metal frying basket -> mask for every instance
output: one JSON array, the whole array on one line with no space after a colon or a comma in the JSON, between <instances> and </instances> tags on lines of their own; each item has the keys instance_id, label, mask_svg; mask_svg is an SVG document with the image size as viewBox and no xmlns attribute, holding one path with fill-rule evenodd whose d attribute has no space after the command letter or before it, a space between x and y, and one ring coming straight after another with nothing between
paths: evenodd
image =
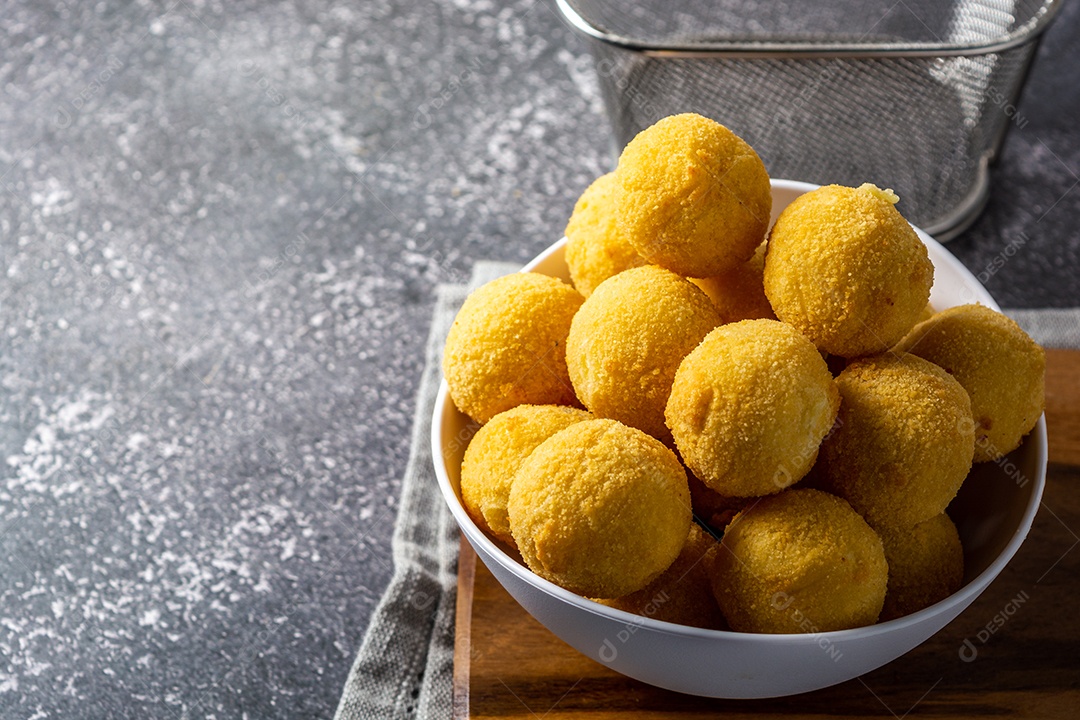
<instances>
[{"instance_id":1,"label":"metal frying basket","mask_svg":"<svg viewBox=\"0 0 1080 720\"><path fill-rule=\"evenodd\" d=\"M1008 127L1028 123L1014 105L1040 37L1060 6L1060 0L843 0L826 2L719 0L557 0L561 12L585 39L593 57L618 150L640 131L668 114L694 111L723 123L755 147L773 177L856 186L866 181L897 190L907 219L943 241L954 237L975 221L989 197L989 165L997 156Z\"/></svg>"}]
</instances>

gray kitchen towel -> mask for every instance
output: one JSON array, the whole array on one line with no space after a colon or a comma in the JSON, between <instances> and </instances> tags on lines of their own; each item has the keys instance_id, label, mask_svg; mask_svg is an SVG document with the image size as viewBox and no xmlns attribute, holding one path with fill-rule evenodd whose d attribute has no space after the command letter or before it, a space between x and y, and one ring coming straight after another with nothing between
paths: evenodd
<instances>
[{"instance_id":1,"label":"gray kitchen towel","mask_svg":"<svg viewBox=\"0 0 1080 720\"><path fill-rule=\"evenodd\" d=\"M441 377L441 355L447 332L469 289L516 270L519 266L505 263L477 262L468 285L441 285L438 289L435 311L429 335L413 427L410 453L401 487L399 513L392 542L394 574L374 614L346 682L335 716L336 720L394 720L410 718L449 718L451 713L458 542L458 529L437 487L429 441L433 408Z\"/></svg>"},{"instance_id":2,"label":"gray kitchen towel","mask_svg":"<svg viewBox=\"0 0 1080 720\"><path fill-rule=\"evenodd\" d=\"M443 285L439 287L414 420L411 450L401 489L401 499L392 548L395 567L393 578L375 611L357 657L351 669L335 716L337 720L394 720L411 718L438 719L451 717L458 529L437 488L429 442L433 405L441 377L441 351L450 326L469 289L517 269L516 265L483 261L475 266L469 285ZM1080 349L1080 308L1056 310L1006 310L1034 339L1045 346Z\"/></svg>"},{"instance_id":3,"label":"gray kitchen towel","mask_svg":"<svg viewBox=\"0 0 1080 720\"><path fill-rule=\"evenodd\" d=\"M1080 308L1066 308L1062 309L1004 309L1004 312L1016 321L1037 343L1047 348L1080 349Z\"/></svg>"}]
</instances>

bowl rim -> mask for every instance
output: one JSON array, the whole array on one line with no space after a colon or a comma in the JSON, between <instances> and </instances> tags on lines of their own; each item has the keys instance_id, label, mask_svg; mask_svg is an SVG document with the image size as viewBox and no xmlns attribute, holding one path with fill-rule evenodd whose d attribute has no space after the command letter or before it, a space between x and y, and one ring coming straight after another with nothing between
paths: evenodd
<instances>
[{"instance_id":1,"label":"bowl rim","mask_svg":"<svg viewBox=\"0 0 1080 720\"><path fill-rule=\"evenodd\" d=\"M610 607L576 594L536 574L510 556L479 528L465 510L445 468L446 459L442 449L442 418L452 404L446 381L441 379L433 408L430 436L432 460L438 484L445 501L465 537L481 554L492 558L519 579L556 599L589 613L617 623L684 638L721 639L732 641L790 644L794 641L815 644L826 642L838 644L846 640L865 639L904 630L955 609L957 615L979 595L1013 558L1028 535L1039 507L1045 486L1048 450L1045 414L1041 415L1035 426L1024 439L1024 444L1034 442L1035 460L1039 470L1033 480L1031 492L1019 524L1003 550L985 569L955 592L938 602L912 614L870 625L842 630L799 633L757 633L699 628L658 620ZM973 274L947 249L919 228L912 226L926 245L935 262L944 261L974 289L974 300L1000 312L997 304ZM805 193L822 186L805 182L774 179L770 181L774 189ZM563 237L521 268L518 272L530 272L564 246L567 239Z\"/></svg>"}]
</instances>

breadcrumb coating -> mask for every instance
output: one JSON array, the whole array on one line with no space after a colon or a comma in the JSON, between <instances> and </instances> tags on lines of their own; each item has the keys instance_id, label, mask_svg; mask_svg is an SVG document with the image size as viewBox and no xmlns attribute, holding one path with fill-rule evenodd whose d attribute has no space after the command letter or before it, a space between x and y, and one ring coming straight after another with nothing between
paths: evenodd
<instances>
[{"instance_id":1,"label":"breadcrumb coating","mask_svg":"<svg viewBox=\"0 0 1080 720\"><path fill-rule=\"evenodd\" d=\"M888 350L911 329L927 305L933 280L933 268L927 250L915 232L890 201L883 199L872 185L856 189L831 184L800 196L780 214L770 234L764 272L764 290L778 318L795 326L826 352L848 358L871 355Z\"/></svg>"},{"instance_id":2,"label":"breadcrumb coating","mask_svg":"<svg viewBox=\"0 0 1080 720\"><path fill-rule=\"evenodd\" d=\"M718 536L722 535L723 531L736 514L755 501L755 498L740 498L721 495L707 486L691 472L687 472L687 476L693 512L697 521L703 523Z\"/></svg>"},{"instance_id":3,"label":"breadcrumb coating","mask_svg":"<svg viewBox=\"0 0 1080 720\"><path fill-rule=\"evenodd\" d=\"M565 259L575 287L586 299L599 284L608 278L630 268L645 265L647 261L638 254L619 232L616 220L617 213L614 203L615 178L613 172L596 179L582 194L576 204L565 231L566 238Z\"/></svg>"},{"instance_id":4,"label":"breadcrumb coating","mask_svg":"<svg viewBox=\"0 0 1080 720\"><path fill-rule=\"evenodd\" d=\"M850 363L836 380L842 398L835 430L822 443L820 462L815 472L829 490L846 499L874 528L908 529L943 512L959 489L971 467L974 448L974 427L968 395L956 380L934 364L913 355L891 353Z\"/></svg>"},{"instance_id":5,"label":"breadcrumb coating","mask_svg":"<svg viewBox=\"0 0 1080 720\"><path fill-rule=\"evenodd\" d=\"M689 277L711 277L750 259L767 232L772 204L770 180L761 159L747 143L717 122L693 113L666 117L637 135L623 150L615 172L619 230L634 249L648 261Z\"/></svg>"},{"instance_id":6,"label":"breadcrumb coating","mask_svg":"<svg viewBox=\"0 0 1080 720\"><path fill-rule=\"evenodd\" d=\"M675 373L681 361L720 321L717 311L705 294L686 279L656 266L645 266L625 271L604 281L585 302L573 320L567 341L567 362L570 377L578 397L585 407L599 417L616 419L669 443L671 436L664 419L664 411Z\"/></svg>"},{"instance_id":7,"label":"breadcrumb coating","mask_svg":"<svg viewBox=\"0 0 1080 720\"><path fill-rule=\"evenodd\" d=\"M713 592L732 630L763 633L819 633L875 624L885 599L888 569L881 541L872 528L842 499L815 489L793 489L762 499L738 515L727 528L712 567Z\"/></svg>"},{"instance_id":8,"label":"breadcrumb coating","mask_svg":"<svg viewBox=\"0 0 1080 720\"><path fill-rule=\"evenodd\" d=\"M773 320L748 320L717 327L680 363L666 408L666 420L686 466L706 485L722 495L734 497L760 496L776 493L800 480L815 462L820 443L835 421L840 394L824 360L810 341L789 325Z\"/></svg>"},{"instance_id":9,"label":"breadcrumb coating","mask_svg":"<svg viewBox=\"0 0 1080 720\"><path fill-rule=\"evenodd\" d=\"M508 506L511 531L523 558L532 572L573 592L592 598L617 598L640 590L666 570L684 548L691 521L690 501L685 472L674 453L656 439L616 421L597 419L573 424L540 444L519 468L512 485Z\"/></svg>"},{"instance_id":10,"label":"breadcrumb coating","mask_svg":"<svg viewBox=\"0 0 1080 720\"><path fill-rule=\"evenodd\" d=\"M1045 352L1010 318L982 305L964 305L943 310L917 326L897 345L896 350L912 353L941 367L958 381L970 395L975 424L975 462L984 462L998 459L1019 446L1024 436L1032 430L1045 409Z\"/></svg>"},{"instance_id":11,"label":"breadcrumb coating","mask_svg":"<svg viewBox=\"0 0 1080 720\"><path fill-rule=\"evenodd\" d=\"M670 567L643 589L620 598L597 601L606 605L656 620L709 629L726 629L727 625L712 593L709 566L712 561L711 556L719 550L719 543L695 523L691 523L688 537L682 551Z\"/></svg>"},{"instance_id":12,"label":"breadcrumb coating","mask_svg":"<svg viewBox=\"0 0 1080 720\"><path fill-rule=\"evenodd\" d=\"M936 603L960 589L964 571L963 549L956 527L947 514L941 513L909 529L879 531L889 569L888 587L880 620L885 621L911 614Z\"/></svg>"},{"instance_id":13,"label":"breadcrumb coating","mask_svg":"<svg viewBox=\"0 0 1080 720\"><path fill-rule=\"evenodd\" d=\"M507 513L507 504L513 478L520 465L539 444L555 433L575 423L592 418L591 414L583 410L564 406L544 405L520 405L495 416L477 431L466 449L461 467L460 486L462 500L469 514L479 527L503 542L514 545Z\"/></svg>"},{"instance_id":14,"label":"breadcrumb coating","mask_svg":"<svg viewBox=\"0 0 1080 720\"><path fill-rule=\"evenodd\" d=\"M765 294L763 281L766 244L762 243L750 260L720 274L706 278L690 279L705 292L716 306L723 324L749 319L777 319Z\"/></svg>"},{"instance_id":15,"label":"breadcrumb coating","mask_svg":"<svg viewBox=\"0 0 1080 720\"><path fill-rule=\"evenodd\" d=\"M521 404L577 405L566 365L565 349L571 321L584 299L575 289L558 279L536 273L514 273L487 283L469 295L452 324L445 345L442 366L451 397L457 408L478 422L484 423L498 413Z\"/></svg>"}]
</instances>

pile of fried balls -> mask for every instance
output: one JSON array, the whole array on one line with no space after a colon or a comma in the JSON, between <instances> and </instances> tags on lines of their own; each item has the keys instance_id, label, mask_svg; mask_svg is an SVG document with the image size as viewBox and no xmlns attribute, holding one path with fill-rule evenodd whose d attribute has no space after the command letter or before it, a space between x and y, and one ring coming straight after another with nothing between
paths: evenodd
<instances>
[{"instance_id":1,"label":"pile of fried balls","mask_svg":"<svg viewBox=\"0 0 1080 720\"><path fill-rule=\"evenodd\" d=\"M599 178L580 195L566 229L565 257L573 284L538 273L518 273L489 282L468 296L449 331L442 362L451 400L481 426L466 449L460 475L461 500L477 525L541 577L597 602L675 624L758 633L822 632L863 626L917 612L959 590L964 574L963 547L947 508L974 464L1002 459L1032 430L1044 409L1044 351L1008 317L978 304L935 311L928 304L934 269L923 242L896 209L897 195L872 185L823 187L796 198L770 226L771 188L765 165L747 143L717 122L692 113L664 118L628 143L614 171Z\"/></svg>"}]
</instances>

